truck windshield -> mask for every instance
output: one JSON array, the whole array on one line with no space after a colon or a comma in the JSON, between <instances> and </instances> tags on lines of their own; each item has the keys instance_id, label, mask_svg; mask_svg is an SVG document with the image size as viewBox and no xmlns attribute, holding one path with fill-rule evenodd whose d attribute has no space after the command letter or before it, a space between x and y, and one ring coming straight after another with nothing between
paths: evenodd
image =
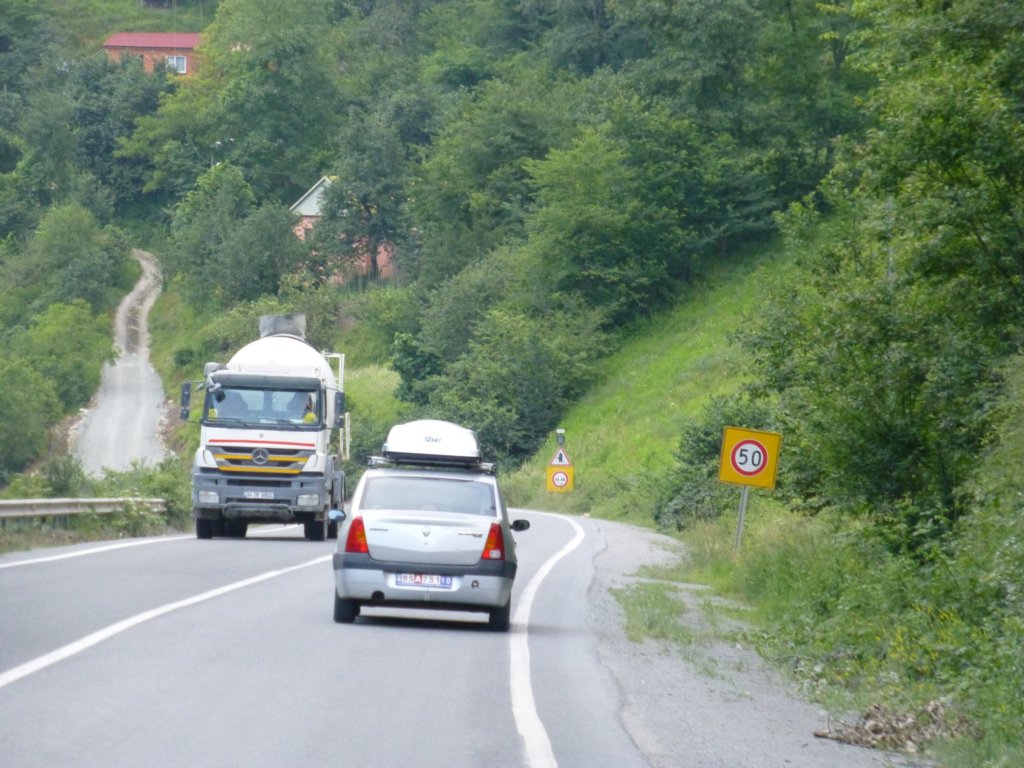
<instances>
[{"instance_id":1,"label":"truck windshield","mask_svg":"<svg viewBox=\"0 0 1024 768\"><path fill-rule=\"evenodd\" d=\"M321 415L319 392L305 390L259 389L222 387L214 391L208 392L204 406L204 422L217 425L230 426L265 424L299 428L320 425Z\"/></svg>"}]
</instances>

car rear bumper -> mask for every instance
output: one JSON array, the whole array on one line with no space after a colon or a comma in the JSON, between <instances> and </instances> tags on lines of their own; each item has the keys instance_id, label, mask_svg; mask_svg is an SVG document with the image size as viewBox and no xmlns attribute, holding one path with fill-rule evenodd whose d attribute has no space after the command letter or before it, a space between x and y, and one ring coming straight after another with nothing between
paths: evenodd
<instances>
[{"instance_id":1,"label":"car rear bumper","mask_svg":"<svg viewBox=\"0 0 1024 768\"><path fill-rule=\"evenodd\" d=\"M501 561L493 562L483 561L473 566L443 566L393 562L381 563L366 556L336 553L334 559L336 590L339 597L358 601L362 604L448 608L454 609L493 608L505 606L510 599L516 568L516 562ZM451 587L419 586L405 586L397 584L400 574L451 577Z\"/></svg>"}]
</instances>

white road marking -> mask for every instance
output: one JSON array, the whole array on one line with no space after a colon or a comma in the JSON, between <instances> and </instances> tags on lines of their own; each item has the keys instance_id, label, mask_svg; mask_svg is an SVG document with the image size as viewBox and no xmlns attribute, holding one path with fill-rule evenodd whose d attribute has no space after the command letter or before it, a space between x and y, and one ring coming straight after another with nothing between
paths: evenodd
<instances>
[{"instance_id":1,"label":"white road marking","mask_svg":"<svg viewBox=\"0 0 1024 768\"><path fill-rule=\"evenodd\" d=\"M0 564L0 569L57 561L132 547L169 542L194 539L190 534L181 536L163 537L141 540L135 540L75 551L58 555L41 557ZM275 534L297 527L294 523L293 524L271 525L250 529L247 535L254 536Z\"/></svg>"},{"instance_id":2,"label":"white road marking","mask_svg":"<svg viewBox=\"0 0 1024 768\"><path fill-rule=\"evenodd\" d=\"M50 562L90 555L125 548L183 540L193 538L189 536L177 536L173 537L164 537L141 540L136 540L76 551L63 554L30 559L6 563L0 563L0 569Z\"/></svg>"},{"instance_id":3,"label":"white road marking","mask_svg":"<svg viewBox=\"0 0 1024 768\"><path fill-rule=\"evenodd\" d=\"M510 683L513 713L517 728L525 744L527 763L528 768L558 768L547 732L537 712L532 688L528 639L529 616L536 592L555 564L578 547L585 537L581 526L572 519L557 516L569 523L576 531L574 538L544 563L529 582L518 599L513 622L514 626L510 641Z\"/></svg>"},{"instance_id":4,"label":"white road marking","mask_svg":"<svg viewBox=\"0 0 1024 768\"><path fill-rule=\"evenodd\" d=\"M304 568L330 561L333 555L327 555L293 566L268 572L223 586L176 602L167 604L138 614L104 628L55 650L0 674L0 688L66 659L143 623L179 609L191 606L258 583Z\"/></svg>"}]
</instances>

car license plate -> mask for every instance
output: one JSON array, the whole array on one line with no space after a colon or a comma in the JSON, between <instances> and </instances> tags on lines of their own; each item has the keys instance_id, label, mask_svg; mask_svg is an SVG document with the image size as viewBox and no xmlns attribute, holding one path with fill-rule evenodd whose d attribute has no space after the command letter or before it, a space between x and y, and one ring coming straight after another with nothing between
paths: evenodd
<instances>
[{"instance_id":1,"label":"car license plate","mask_svg":"<svg viewBox=\"0 0 1024 768\"><path fill-rule=\"evenodd\" d=\"M244 491L244 497L248 499L270 500L274 499L274 493L269 491Z\"/></svg>"},{"instance_id":2,"label":"car license plate","mask_svg":"<svg viewBox=\"0 0 1024 768\"><path fill-rule=\"evenodd\" d=\"M415 587L447 589L451 589L453 585L453 577L448 575L400 573L396 575L396 586Z\"/></svg>"}]
</instances>

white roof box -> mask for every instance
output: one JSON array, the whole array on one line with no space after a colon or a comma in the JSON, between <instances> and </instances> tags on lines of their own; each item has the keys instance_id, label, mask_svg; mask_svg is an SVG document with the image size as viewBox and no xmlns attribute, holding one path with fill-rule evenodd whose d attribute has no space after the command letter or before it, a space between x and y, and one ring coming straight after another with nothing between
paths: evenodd
<instances>
[{"instance_id":1,"label":"white roof box","mask_svg":"<svg viewBox=\"0 0 1024 768\"><path fill-rule=\"evenodd\" d=\"M417 420L392 427L382 449L384 458L400 463L474 466L480 463L480 450L475 433L471 430L450 422L438 420Z\"/></svg>"}]
</instances>

